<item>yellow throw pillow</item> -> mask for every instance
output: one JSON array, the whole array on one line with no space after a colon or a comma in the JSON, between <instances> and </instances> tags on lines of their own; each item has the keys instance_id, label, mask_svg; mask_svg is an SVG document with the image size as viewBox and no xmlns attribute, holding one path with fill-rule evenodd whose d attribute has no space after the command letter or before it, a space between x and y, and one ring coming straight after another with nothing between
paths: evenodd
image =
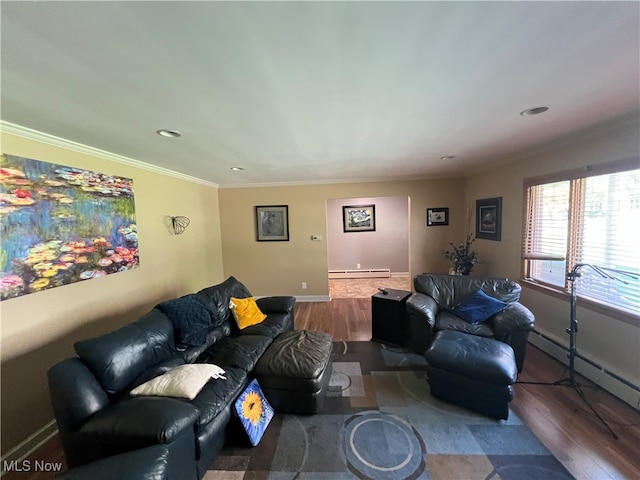
<instances>
[{"instance_id":1,"label":"yellow throw pillow","mask_svg":"<svg viewBox=\"0 0 640 480\"><path fill-rule=\"evenodd\" d=\"M241 299L232 297L230 301L230 307L237 324L240 329L243 329L252 325L255 325L262 322L267 316L260 310L253 297L243 298Z\"/></svg>"}]
</instances>

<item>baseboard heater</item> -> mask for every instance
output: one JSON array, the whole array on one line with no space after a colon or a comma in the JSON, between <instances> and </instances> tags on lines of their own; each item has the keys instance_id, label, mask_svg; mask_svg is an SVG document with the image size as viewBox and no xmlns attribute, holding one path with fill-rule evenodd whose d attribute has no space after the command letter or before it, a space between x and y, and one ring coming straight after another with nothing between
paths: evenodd
<instances>
[{"instance_id":1,"label":"baseboard heater","mask_svg":"<svg viewBox=\"0 0 640 480\"><path fill-rule=\"evenodd\" d=\"M386 269L366 269L344 270L329 270L328 275L330 279L337 279L360 278L390 278L391 274L390 269Z\"/></svg>"},{"instance_id":2,"label":"baseboard heater","mask_svg":"<svg viewBox=\"0 0 640 480\"><path fill-rule=\"evenodd\" d=\"M624 378L600 364L576 352L576 371L591 381L625 402L637 410L640 410L640 386ZM544 333L534 330L529 337L529 342L556 359L567 367L567 361L566 359L568 348L556 339Z\"/></svg>"}]
</instances>

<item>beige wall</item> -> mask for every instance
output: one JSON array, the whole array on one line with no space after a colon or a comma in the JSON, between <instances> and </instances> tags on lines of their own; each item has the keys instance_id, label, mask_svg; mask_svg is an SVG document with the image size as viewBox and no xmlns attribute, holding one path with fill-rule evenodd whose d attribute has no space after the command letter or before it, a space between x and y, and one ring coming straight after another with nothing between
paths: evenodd
<instances>
[{"instance_id":1,"label":"beige wall","mask_svg":"<svg viewBox=\"0 0 640 480\"><path fill-rule=\"evenodd\" d=\"M5 301L0 304L2 380L1 390L2 450L3 454L53 419L47 387L46 371L53 363L72 354L74 341L109 331L135 319L160 301L196 290L223 280L221 241L218 207L218 191L215 187L184 180L12 135L2 133L2 152L50 162L133 178L140 251L140 268L48 290ZM186 215L192 220L188 229L180 236L170 235L164 225L164 215Z\"/></svg>"},{"instance_id":2,"label":"beige wall","mask_svg":"<svg viewBox=\"0 0 640 480\"><path fill-rule=\"evenodd\" d=\"M234 275L249 287L254 295L292 294L298 296L328 296L327 234L326 201L332 199L363 197L410 196L411 251L411 273L430 271L447 272L448 264L441 254L449 241L463 240L465 225L462 196L464 181L460 179L433 180L377 183L332 184L251 188L220 188L220 211L225 275ZM256 205L289 205L290 242L256 242L255 210ZM442 227L426 227L426 208L446 206L450 207L450 225ZM310 237L317 234L324 236L321 242L311 241ZM307 290L301 288L301 282L307 282Z\"/></svg>"},{"instance_id":3,"label":"beige wall","mask_svg":"<svg viewBox=\"0 0 640 480\"><path fill-rule=\"evenodd\" d=\"M502 242L477 240L475 244L480 256L486 263L488 274L520 279L522 263L520 259L523 217L523 179L626 158L638 158L640 167L640 130L637 122L628 122L596 134L587 135L548 151L476 175L468 179L465 190L465 203L472 204L477 199L502 196L503 204ZM607 316L579 306L577 316L579 320L578 347L579 352L636 385L640 383L640 324L633 325L620 321L614 316ZM565 331L569 323L569 303L567 299L559 299L531 288L523 287L522 300L536 315L536 329L563 343L568 344L568 336Z\"/></svg>"}]
</instances>

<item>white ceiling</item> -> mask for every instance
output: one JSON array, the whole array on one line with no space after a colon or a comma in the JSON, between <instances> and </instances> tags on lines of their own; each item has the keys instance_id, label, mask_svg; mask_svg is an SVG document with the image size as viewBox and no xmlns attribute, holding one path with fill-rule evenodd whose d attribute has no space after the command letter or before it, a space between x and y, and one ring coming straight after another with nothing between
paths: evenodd
<instances>
[{"instance_id":1,"label":"white ceiling","mask_svg":"<svg viewBox=\"0 0 640 480\"><path fill-rule=\"evenodd\" d=\"M125 2L1 2L2 120L222 185L440 177L464 174L580 131L640 114L640 2L193 2L153 1ZM521 110L542 105L550 107L547 113L529 118L518 115ZM161 138L154 132L162 128L180 130L180 139ZM229 170L232 165L245 168L241 173ZM440 160L444 155L456 155L455 160Z\"/></svg>"}]
</instances>

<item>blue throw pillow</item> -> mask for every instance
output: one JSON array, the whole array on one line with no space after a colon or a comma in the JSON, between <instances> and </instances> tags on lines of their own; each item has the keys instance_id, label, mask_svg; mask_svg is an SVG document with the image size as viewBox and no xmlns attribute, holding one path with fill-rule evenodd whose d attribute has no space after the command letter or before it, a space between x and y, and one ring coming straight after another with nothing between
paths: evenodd
<instances>
[{"instance_id":1,"label":"blue throw pillow","mask_svg":"<svg viewBox=\"0 0 640 480\"><path fill-rule=\"evenodd\" d=\"M274 414L274 410L265 397L256 379L254 379L249 384L244 391L235 402L234 407L236 413L253 446L258 444L264 433Z\"/></svg>"},{"instance_id":2,"label":"blue throw pillow","mask_svg":"<svg viewBox=\"0 0 640 480\"><path fill-rule=\"evenodd\" d=\"M452 310L453 314L461 318L471 324L478 324L484 322L494 315L502 311L508 304L486 294L481 289L466 298Z\"/></svg>"}]
</instances>

